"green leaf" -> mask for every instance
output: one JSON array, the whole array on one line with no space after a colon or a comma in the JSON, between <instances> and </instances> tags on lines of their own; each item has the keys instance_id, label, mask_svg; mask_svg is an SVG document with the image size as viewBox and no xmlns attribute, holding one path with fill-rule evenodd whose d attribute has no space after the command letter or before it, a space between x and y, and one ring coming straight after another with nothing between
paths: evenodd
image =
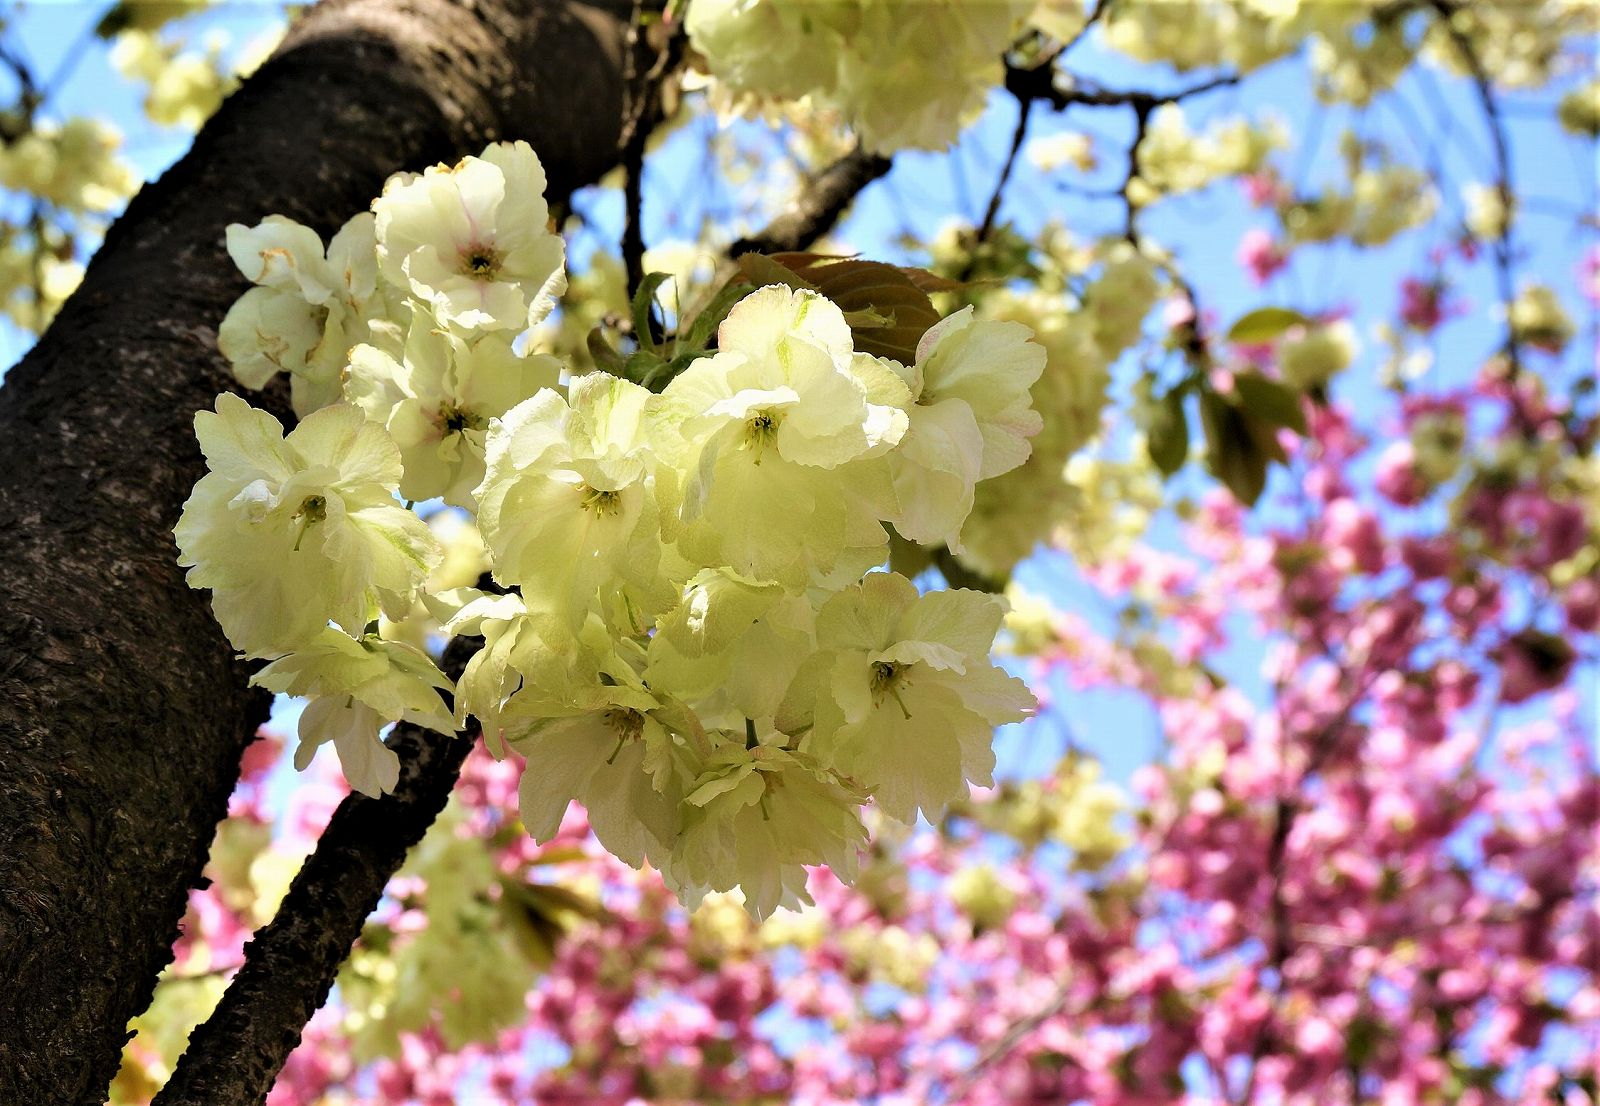
<instances>
[{"instance_id":1,"label":"green leaf","mask_svg":"<svg viewBox=\"0 0 1600 1106\"><path fill-rule=\"evenodd\" d=\"M1279 307L1263 307L1250 312L1238 319L1229 329L1226 335L1228 341L1243 344L1258 344L1273 340L1293 327L1309 325L1312 321L1298 311Z\"/></svg>"},{"instance_id":2,"label":"green leaf","mask_svg":"<svg viewBox=\"0 0 1600 1106\"><path fill-rule=\"evenodd\" d=\"M1245 410L1274 426L1287 428L1302 436L1308 433L1300 393L1286 385L1256 372L1242 372L1234 376L1235 390Z\"/></svg>"},{"instance_id":3,"label":"green leaf","mask_svg":"<svg viewBox=\"0 0 1600 1106\"><path fill-rule=\"evenodd\" d=\"M598 326L590 331L586 341L588 351L597 368L601 371L620 377L625 376L626 360L610 343L605 336L603 328Z\"/></svg>"},{"instance_id":4,"label":"green leaf","mask_svg":"<svg viewBox=\"0 0 1600 1106\"><path fill-rule=\"evenodd\" d=\"M1189 430L1184 405L1184 397L1182 389L1173 389L1147 407L1146 446L1150 459L1165 476L1171 476L1187 462L1189 450Z\"/></svg>"},{"instance_id":5,"label":"green leaf","mask_svg":"<svg viewBox=\"0 0 1600 1106\"><path fill-rule=\"evenodd\" d=\"M1279 428L1245 411L1243 415L1245 425L1255 442L1258 449L1271 461L1287 465L1288 456L1278 437Z\"/></svg>"},{"instance_id":6,"label":"green leaf","mask_svg":"<svg viewBox=\"0 0 1600 1106\"><path fill-rule=\"evenodd\" d=\"M782 285L797 289L818 290L815 285L770 256L756 253L749 253L739 256L738 263L740 270L751 285L758 288L773 285Z\"/></svg>"},{"instance_id":7,"label":"green leaf","mask_svg":"<svg viewBox=\"0 0 1600 1106\"><path fill-rule=\"evenodd\" d=\"M672 375L668 362L650 349L641 348L628 357L621 374L624 378L658 393L670 380Z\"/></svg>"},{"instance_id":8,"label":"green leaf","mask_svg":"<svg viewBox=\"0 0 1600 1106\"><path fill-rule=\"evenodd\" d=\"M675 345L675 362L686 353L697 354L707 349L717 330L734 305L755 290L751 284L743 280L731 280L719 290L711 300L698 314L686 332L681 335Z\"/></svg>"},{"instance_id":9,"label":"green leaf","mask_svg":"<svg viewBox=\"0 0 1600 1106\"><path fill-rule=\"evenodd\" d=\"M1241 503L1254 506L1265 487L1269 456L1262 446L1245 413L1214 392L1207 391L1200 395L1200 415L1207 448L1206 461L1209 471L1228 488Z\"/></svg>"},{"instance_id":10,"label":"green leaf","mask_svg":"<svg viewBox=\"0 0 1600 1106\"><path fill-rule=\"evenodd\" d=\"M669 273L653 272L643 277L631 303L631 315L634 331L634 336L641 350L651 350L655 348L651 325L652 314L655 308L655 295L660 286L671 278Z\"/></svg>"}]
</instances>

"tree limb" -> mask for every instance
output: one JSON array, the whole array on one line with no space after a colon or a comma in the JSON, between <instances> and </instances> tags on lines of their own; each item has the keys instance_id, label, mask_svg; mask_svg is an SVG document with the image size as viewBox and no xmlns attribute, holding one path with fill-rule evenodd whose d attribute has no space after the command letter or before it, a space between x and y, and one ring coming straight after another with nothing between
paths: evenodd
<instances>
[{"instance_id":1,"label":"tree limb","mask_svg":"<svg viewBox=\"0 0 1600 1106\"><path fill-rule=\"evenodd\" d=\"M856 197L866 186L887 174L892 165L891 159L866 152L857 147L809 179L795 203L758 234L735 241L728 254L735 258L746 253L776 253L805 249L833 227Z\"/></svg>"},{"instance_id":2,"label":"tree limb","mask_svg":"<svg viewBox=\"0 0 1600 1106\"><path fill-rule=\"evenodd\" d=\"M335 978L387 884L445 806L478 732L475 721L460 735L442 735L411 724L398 725L386 744L400 756L401 775L394 793L377 800L353 792L342 801L269 924L257 932L244 949L245 959L211 1016L194 1031L171 1079L155 1098L151 1106L199 1106L260 1104L264 1100L311 1016L325 1002ZM452 679L458 679L481 639L454 638L441 666Z\"/></svg>"}]
</instances>

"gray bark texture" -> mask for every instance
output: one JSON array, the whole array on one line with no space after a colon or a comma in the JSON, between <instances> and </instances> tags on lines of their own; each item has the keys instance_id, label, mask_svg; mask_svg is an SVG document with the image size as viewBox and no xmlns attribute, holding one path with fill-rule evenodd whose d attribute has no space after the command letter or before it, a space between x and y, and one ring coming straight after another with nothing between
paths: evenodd
<instances>
[{"instance_id":1,"label":"gray bark texture","mask_svg":"<svg viewBox=\"0 0 1600 1106\"><path fill-rule=\"evenodd\" d=\"M0 386L0 1105L31 1106L102 1103L133 1017L147 1006L238 772L240 753L266 715L267 696L250 690L201 593L189 591L176 565L171 529L203 465L192 432L192 415L233 384L215 345L216 325L245 286L223 250L224 227L280 212L327 234L367 205L389 173L459 156L495 138L526 138L539 152L558 198L614 166L624 107L623 56L629 5L591 0L326 0L299 21L273 59L222 106L185 158L132 201L52 327Z\"/></svg>"}]
</instances>

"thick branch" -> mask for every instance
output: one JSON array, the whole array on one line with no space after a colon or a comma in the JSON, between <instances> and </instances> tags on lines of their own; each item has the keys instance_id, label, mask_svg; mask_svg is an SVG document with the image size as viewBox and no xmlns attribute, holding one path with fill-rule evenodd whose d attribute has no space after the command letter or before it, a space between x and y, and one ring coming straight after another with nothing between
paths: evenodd
<instances>
[{"instance_id":1,"label":"thick branch","mask_svg":"<svg viewBox=\"0 0 1600 1106\"><path fill-rule=\"evenodd\" d=\"M407 723L396 727L387 744L400 755L401 775L395 792L377 801L353 792L343 800L272 919L245 947L245 961L211 1016L192 1035L171 1079L151 1106L210 1106L217 1103L261 1104L312 1015L325 1001L337 974L388 882L443 809L477 734L476 724L459 736L442 735ZM457 679L480 641L457 637L445 656L444 671Z\"/></svg>"},{"instance_id":2,"label":"thick branch","mask_svg":"<svg viewBox=\"0 0 1600 1106\"><path fill-rule=\"evenodd\" d=\"M571 0L330 0L299 21L279 53L207 124L189 155L129 205L54 325L0 390L0 730L0 1103L99 1104L118 1063L127 1021L146 1006L237 774L240 751L265 716L267 697L250 691L206 604L182 582L170 530L203 465L192 435L192 415L232 383L215 347L215 326L244 286L222 247L225 226L281 212L326 233L368 204L389 172L467 153L493 137L525 137L538 148L558 197L614 165L622 109L621 50L626 12Z\"/></svg>"},{"instance_id":3,"label":"thick branch","mask_svg":"<svg viewBox=\"0 0 1600 1106\"><path fill-rule=\"evenodd\" d=\"M833 163L809 180L793 205L758 234L735 242L728 253L735 258L746 253L775 253L805 249L833 227L856 197L866 186L887 174L892 164L890 159L856 149Z\"/></svg>"}]
</instances>

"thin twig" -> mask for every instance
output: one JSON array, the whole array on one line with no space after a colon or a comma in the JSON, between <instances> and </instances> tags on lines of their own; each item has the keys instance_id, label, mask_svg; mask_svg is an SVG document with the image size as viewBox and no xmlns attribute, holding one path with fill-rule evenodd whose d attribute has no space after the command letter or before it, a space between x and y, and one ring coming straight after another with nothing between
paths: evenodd
<instances>
[{"instance_id":1,"label":"thin twig","mask_svg":"<svg viewBox=\"0 0 1600 1106\"><path fill-rule=\"evenodd\" d=\"M1269 939L1266 965L1276 973L1271 990L1271 1010L1256 1032L1250 1058L1251 1062L1240 1102L1250 1102L1257 1082L1259 1064L1274 1036L1274 1022L1281 1018L1284 989L1283 970L1294 948L1294 932L1284 891L1284 866L1287 859L1287 845L1303 806L1297 797L1305 781L1321 769L1344 728L1350 723L1356 709L1369 691L1378 672L1369 669L1354 688L1341 709L1311 740L1311 754L1296 783L1293 797L1281 780L1274 808L1273 832L1269 844L1265 868L1271 879L1268 916ZM1280 714L1280 774L1287 766L1288 759L1282 737L1289 731ZM1333 653L1324 642L1324 653Z\"/></svg>"},{"instance_id":2,"label":"thin twig","mask_svg":"<svg viewBox=\"0 0 1600 1106\"><path fill-rule=\"evenodd\" d=\"M643 256L645 249L642 225L644 154L655 121L661 116L661 93L664 80L681 58L686 36L681 25L669 27L667 38L659 46L650 68L641 74L638 69L645 6L643 0L634 0L623 64L623 123L617 143L624 175L624 219L620 247L623 256L630 301L644 278ZM658 326L652 313L652 331Z\"/></svg>"},{"instance_id":3,"label":"thin twig","mask_svg":"<svg viewBox=\"0 0 1600 1106\"><path fill-rule=\"evenodd\" d=\"M1137 89L1112 89L1058 70L1050 62L1029 68L1007 65L1005 86L1024 106L1041 100L1059 111L1075 105L1095 107L1127 107L1134 111L1135 129L1128 151L1128 169L1120 190L1126 209L1124 236L1136 244L1136 207L1128 191L1139 173L1138 151L1147 129L1150 116L1157 108L1237 84L1241 77L1235 73L1226 73L1170 93L1160 93ZM1025 112L1020 125L1026 126Z\"/></svg>"},{"instance_id":4,"label":"thin twig","mask_svg":"<svg viewBox=\"0 0 1600 1106\"><path fill-rule=\"evenodd\" d=\"M1441 25L1461 55L1470 75L1482 107L1493 150L1496 176L1495 185L1504 215L1492 246L1496 271L1497 289L1505 315L1506 335L1504 348L1509 376L1514 380L1521 372L1521 343L1512 321L1511 312L1516 296L1511 231L1515 215L1509 140L1490 76L1467 35L1454 21L1454 16L1463 6L1453 0L1431 0L1431 6L1438 16Z\"/></svg>"},{"instance_id":5,"label":"thin twig","mask_svg":"<svg viewBox=\"0 0 1600 1106\"><path fill-rule=\"evenodd\" d=\"M1131 245L1138 246L1136 221L1140 205L1136 203L1131 193L1134 182L1140 176L1140 148L1146 135L1150 116L1154 109L1152 105L1141 102L1132 105L1135 116L1135 128L1128 147L1126 172L1121 187L1121 194L1125 208L1124 236Z\"/></svg>"},{"instance_id":6,"label":"thin twig","mask_svg":"<svg viewBox=\"0 0 1600 1106\"><path fill-rule=\"evenodd\" d=\"M624 97L623 124L619 137L620 160L624 176L624 220L620 243L630 301L639 288L643 278L642 185L644 148L647 132L641 121L647 97L637 74L638 48L642 18L642 0L634 0L624 52L622 81Z\"/></svg>"},{"instance_id":7,"label":"thin twig","mask_svg":"<svg viewBox=\"0 0 1600 1106\"><path fill-rule=\"evenodd\" d=\"M45 82L44 97L48 98L58 92L76 73L78 66L98 37L97 30L101 17L97 15L93 17L73 41L65 52Z\"/></svg>"},{"instance_id":8,"label":"thin twig","mask_svg":"<svg viewBox=\"0 0 1600 1106\"><path fill-rule=\"evenodd\" d=\"M978 247L982 246L993 232L1003 200L1004 193L1026 137L1032 107L1034 99L1018 99L1019 114L1006 157L996 184L986 207L985 213L976 233L974 244L974 257Z\"/></svg>"},{"instance_id":9,"label":"thin twig","mask_svg":"<svg viewBox=\"0 0 1600 1106\"><path fill-rule=\"evenodd\" d=\"M642 227L642 181L644 170L644 146L649 132L640 127L622 153L622 166L624 174L624 221L620 243L630 300L638 290L644 278L644 258L645 246Z\"/></svg>"},{"instance_id":10,"label":"thin twig","mask_svg":"<svg viewBox=\"0 0 1600 1106\"><path fill-rule=\"evenodd\" d=\"M944 1098L945 1103L959 1103L986 1071L1011 1053L1024 1039L1047 1021L1063 1012L1071 995L1071 980L1061 983L1050 1001L1036 1012L1018 1020L974 1062L950 1088Z\"/></svg>"}]
</instances>

